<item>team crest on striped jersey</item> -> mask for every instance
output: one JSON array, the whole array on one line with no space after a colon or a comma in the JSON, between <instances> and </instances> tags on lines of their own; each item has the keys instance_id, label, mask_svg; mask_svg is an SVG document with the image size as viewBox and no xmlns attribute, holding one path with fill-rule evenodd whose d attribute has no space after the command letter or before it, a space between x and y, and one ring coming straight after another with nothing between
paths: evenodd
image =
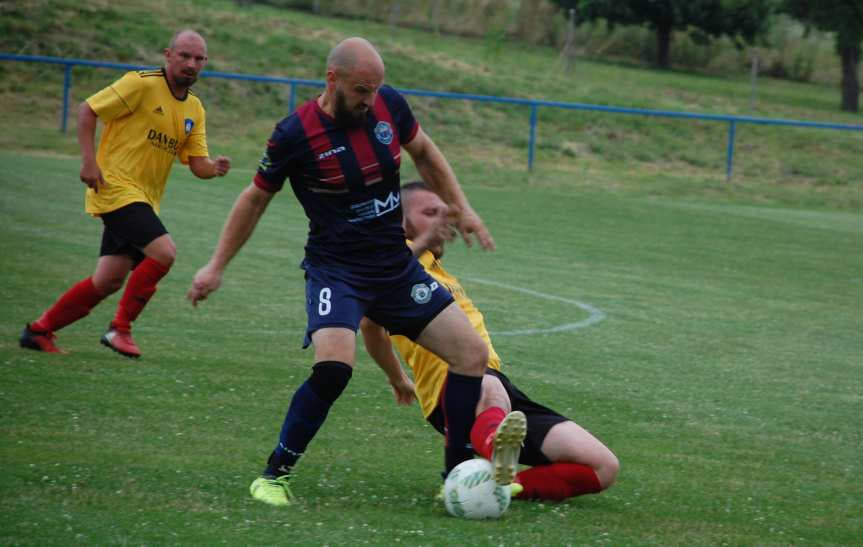
<instances>
[{"instance_id":1,"label":"team crest on striped jersey","mask_svg":"<svg viewBox=\"0 0 863 547\"><path fill-rule=\"evenodd\" d=\"M374 133L377 139L384 145L388 145L392 142L393 138L393 133L391 125L387 122L383 121L379 121L374 129Z\"/></svg>"}]
</instances>

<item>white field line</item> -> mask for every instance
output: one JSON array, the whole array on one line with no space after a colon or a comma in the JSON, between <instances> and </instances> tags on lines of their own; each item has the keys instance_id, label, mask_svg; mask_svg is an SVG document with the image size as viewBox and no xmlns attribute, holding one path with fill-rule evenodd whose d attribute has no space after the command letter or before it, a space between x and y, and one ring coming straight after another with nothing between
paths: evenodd
<instances>
[{"instance_id":1,"label":"white field line","mask_svg":"<svg viewBox=\"0 0 863 547\"><path fill-rule=\"evenodd\" d=\"M554 295L550 295L533 290L484 279L461 276L462 279L472 282L496 287L533 296L537 298L565 303L575 306L589 313L588 318L572 323L566 323L546 328L536 329L525 329L505 331L489 331L492 336L513 336L563 332L581 329L594 325L606 319L606 314L601 310L586 303Z\"/></svg>"}]
</instances>

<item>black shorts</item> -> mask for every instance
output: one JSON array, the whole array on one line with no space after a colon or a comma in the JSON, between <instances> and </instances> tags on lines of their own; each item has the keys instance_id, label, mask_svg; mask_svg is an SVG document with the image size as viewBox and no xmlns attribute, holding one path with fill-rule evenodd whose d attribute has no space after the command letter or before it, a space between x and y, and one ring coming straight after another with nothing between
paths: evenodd
<instances>
[{"instance_id":1,"label":"black shorts","mask_svg":"<svg viewBox=\"0 0 863 547\"><path fill-rule=\"evenodd\" d=\"M541 452L541 446L549 431L555 425L570 420L557 412L533 401L515 386L511 382L503 373L493 369L487 369L486 373L496 376L501 382L510 398L512 409L524 412L527 420L527 432L519 459L519 463L530 466L545 465L552 462ZM428 418L429 423L440 433L444 435L444 416L439 404Z\"/></svg>"},{"instance_id":2,"label":"black shorts","mask_svg":"<svg viewBox=\"0 0 863 547\"><path fill-rule=\"evenodd\" d=\"M100 214L104 227L100 251L100 256L117 255L129 255L136 265L146 257L141 250L154 240L168 233L161 221L149 204L140 202L135 202L110 212Z\"/></svg>"}]
</instances>

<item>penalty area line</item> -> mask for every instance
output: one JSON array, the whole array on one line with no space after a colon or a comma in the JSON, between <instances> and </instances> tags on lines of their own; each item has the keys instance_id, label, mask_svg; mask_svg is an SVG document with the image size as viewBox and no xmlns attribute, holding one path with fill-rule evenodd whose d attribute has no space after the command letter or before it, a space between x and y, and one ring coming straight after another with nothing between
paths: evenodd
<instances>
[{"instance_id":1,"label":"penalty area line","mask_svg":"<svg viewBox=\"0 0 863 547\"><path fill-rule=\"evenodd\" d=\"M589 313L586 319L571 323L566 323L546 328L534 329L524 329L504 331L489 331L492 336L514 336L564 332L582 329L596 324L606 319L606 313L591 305L579 301L524 288L479 278L460 276L465 281L492 286L532 296L537 298L570 304Z\"/></svg>"}]
</instances>

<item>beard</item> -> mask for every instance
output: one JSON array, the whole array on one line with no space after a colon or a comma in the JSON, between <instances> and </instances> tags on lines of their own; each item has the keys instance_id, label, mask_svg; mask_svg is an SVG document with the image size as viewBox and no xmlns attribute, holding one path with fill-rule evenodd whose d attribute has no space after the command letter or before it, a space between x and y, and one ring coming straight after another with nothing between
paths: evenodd
<instances>
[{"instance_id":1,"label":"beard","mask_svg":"<svg viewBox=\"0 0 863 547\"><path fill-rule=\"evenodd\" d=\"M336 90L335 94L334 117L338 125L345 127L354 128L363 126L366 122L368 113L367 109L360 110L360 105L354 109L348 108L346 97L340 90Z\"/></svg>"},{"instance_id":2,"label":"beard","mask_svg":"<svg viewBox=\"0 0 863 547\"><path fill-rule=\"evenodd\" d=\"M182 73L174 78L177 85L182 87L189 88L195 83L197 79L197 75L187 75Z\"/></svg>"}]
</instances>

